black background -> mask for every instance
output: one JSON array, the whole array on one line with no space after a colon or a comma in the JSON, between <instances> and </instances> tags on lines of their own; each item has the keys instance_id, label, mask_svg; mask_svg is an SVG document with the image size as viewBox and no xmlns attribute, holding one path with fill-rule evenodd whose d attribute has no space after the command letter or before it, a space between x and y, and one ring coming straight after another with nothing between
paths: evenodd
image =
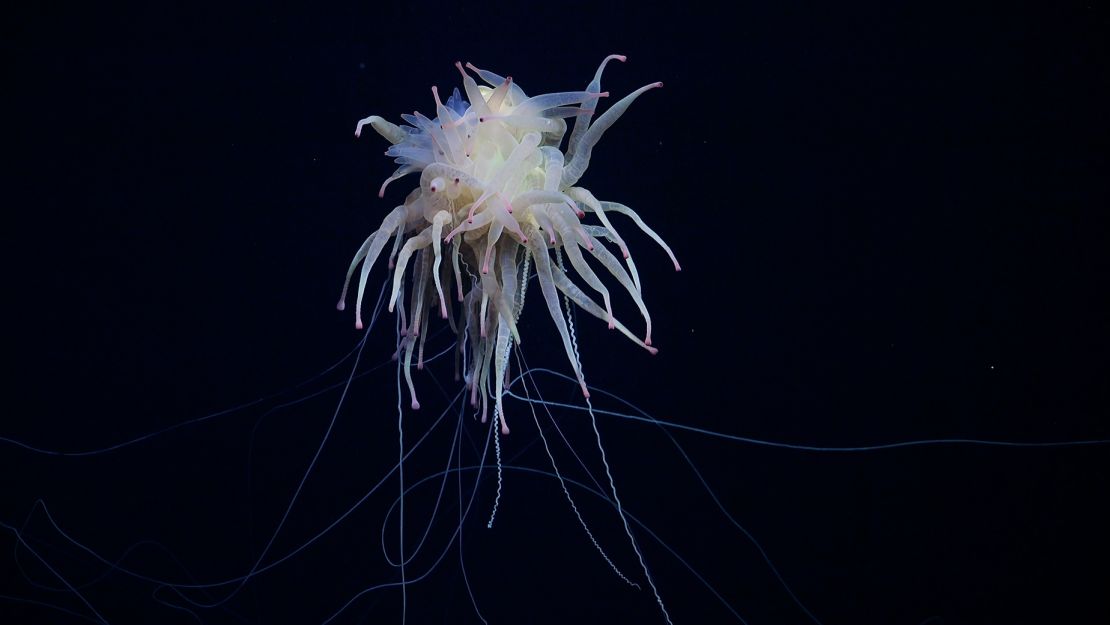
<instances>
[{"instance_id":1,"label":"black background","mask_svg":"<svg viewBox=\"0 0 1110 625\"><path fill-rule=\"evenodd\" d=\"M174 593L108 568L58 535L36 500L73 539L129 570L171 581L216 581L245 574L266 542L327 429L339 396L335 390L274 413L267 409L346 379L350 361L297 388L351 350L361 336L333 305L352 252L414 183L402 178L379 200L376 189L393 168L377 135L351 138L358 118L432 109L431 85L457 86L456 59L510 75L530 93L583 89L606 53L629 55L608 68L603 86L617 97L657 79L667 86L644 95L601 141L582 185L634 208L669 241L684 266L679 274L653 243L623 221L655 322L654 359L586 315L577 317L586 378L669 421L757 439L829 447L947 437L1039 442L1108 438L1107 205L1110 17L1092 2L1030 6L810 6L789 2L719 14L687 3L657 8L572 3L326 6L55 8L7 17L4 31L4 351L8 365L0 451L0 521L12 526L111 623L321 623L363 588L400 579L381 554L381 526L398 487L395 476L341 523L295 557L256 577L221 609L180 612ZM676 431L675 435L730 513L756 537L801 600L824 624L1110 622L1108 447L1026 448L941 445L872 452L815 452L771 448ZM651 594L624 586L590 546L555 480L506 470L495 529L485 528L497 483L485 472L464 532L466 570L479 610L489 623L663 623ZM652 425L597 417L622 500L752 624L809 622L741 531L728 523L672 443ZM396 378L390 362L393 316L372 330L359 370L387 363L354 383L320 458L266 562L302 545L355 502L397 462ZM408 622L477 623L454 548L438 563L458 516L454 475L427 543L405 573L433 572L408 590ZM92 613L5 530L0 570L0 623L79 623ZM674 623L734 622L737 618L660 544L634 529ZM447 362L416 375L424 409L404 412L406 446L424 432L457 389ZM576 489L575 501L622 572L644 579L612 508ZM567 370L554 328L534 292L521 324L529 364ZM526 405L512 400L502 452L516 464L549 468ZM444 469L458 417L453 411L404 467L408 483ZM337 617L336 623L400 623L401 593L393 587L361 596ZM99 449L283 390L282 397L105 453L73 458L34 453L9 441L65 452ZM565 408L554 415L594 475L604 476L588 419ZM411 552L431 513L438 481L406 497L406 541ZM574 387L547 377L539 385L549 400L579 402ZM472 462L487 430L465 418L463 448ZM563 445L557 459L568 476L586 476ZM618 297L617 313L638 328L631 304ZM397 519L391 518L386 545L396 552ZM598 394L597 407L620 408Z\"/></svg>"}]
</instances>

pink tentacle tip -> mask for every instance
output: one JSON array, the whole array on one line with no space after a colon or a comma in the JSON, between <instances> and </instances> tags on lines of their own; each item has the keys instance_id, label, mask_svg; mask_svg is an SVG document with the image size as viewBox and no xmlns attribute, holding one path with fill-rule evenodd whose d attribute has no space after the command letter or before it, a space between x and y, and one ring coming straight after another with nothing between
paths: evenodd
<instances>
[{"instance_id":1,"label":"pink tentacle tip","mask_svg":"<svg viewBox=\"0 0 1110 625\"><path fill-rule=\"evenodd\" d=\"M363 327L363 323L361 319L357 319L355 325L356 330L362 330L364 326Z\"/></svg>"},{"instance_id":2,"label":"pink tentacle tip","mask_svg":"<svg viewBox=\"0 0 1110 625\"><path fill-rule=\"evenodd\" d=\"M659 82L653 83L650 87L657 88L662 88L664 85L664 83L660 81Z\"/></svg>"},{"instance_id":3,"label":"pink tentacle tip","mask_svg":"<svg viewBox=\"0 0 1110 625\"><path fill-rule=\"evenodd\" d=\"M644 341L645 346L649 346L649 347L653 344L651 340L650 335L646 335Z\"/></svg>"},{"instance_id":4,"label":"pink tentacle tip","mask_svg":"<svg viewBox=\"0 0 1110 625\"><path fill-rule=\"evenodd\" d=\"M647 349L650 354L654 356L658 354L658 349L647 345Z\"/></svg>"},{"instance_id":5,"label":"pink tentacle tip","mask_svg":"<svg viewBox=\"0 0 1110 625\"><path fill-rule=\"evenodd\" d=\"M437 87L433 85L431 88L437 106L443 106L439 96Z\"/></svg>"},{"instance_id":6,"label":"pink tentacle tip","mask_svg":"<svg viewBox=\"0 0 1110 625\"><path fill-rule=\"evenodd\" d=\"M419 410L420 408L420 404L414 397L411 403L411 408L414 410Z\"/></svg>"},{"instance_id":7,"label":"pink tentacle tip","mask_svg":"<svg viewBox=\"0 0 1110 625\"><path fill-rule=\"evenodd\" d=\"M337 303L336 308L339 311L344 311L345 309L345 300L341 300Z\"/></svg>"},{"instance_id":8,"label":"pink tentacle tip","mask_svg":"<svg viewBox=\"0 0 1110 625\"><path fill-rule=\"evenodd\" d=\"M503 423L501 429L501 434L504 435L509 435L510 431L507 425Z\"/></svg>"}]
</instances>

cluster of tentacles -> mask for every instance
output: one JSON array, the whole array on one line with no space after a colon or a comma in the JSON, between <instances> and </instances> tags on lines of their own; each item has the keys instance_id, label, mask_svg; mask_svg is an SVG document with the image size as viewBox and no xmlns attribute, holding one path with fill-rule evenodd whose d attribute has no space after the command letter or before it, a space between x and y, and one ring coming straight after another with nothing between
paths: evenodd
<instances>
[{"instance_id":1,"label":"cluster of tentacles","mask_svg":"<svg viewBox=\"0 0 1110 625\"><path fill-rule=\"evenodd\" d=\"M509 433L501 402L512 341L521 341L516 327L532 270L584 395L588 395L572 336L558 299L560 294L651 352L651 319L641 295L641 281L626 245L609 218L615 213L628 218L663 247L679 271L680 266L666 243L629 208L619 203L600 201L584 188L575 186L588 167L592 150L601 137L639 95L663 84L656 82L635 90L594 119L597 103L610 94L601 91L600 80L607 62L626 58L615 54L604 59L586 90L529 96L510 78L456 62L463 81L465 100L456 88L445 103L433 86L437 116L401 115L407 125L396 125L374 115L358 122L356 138L367 124L393 144L386 153L400 166L381 186L380 197L389 183L412 172L420 175L419 186L388 214L379 228L366 239L351 262L338 306L343 311L353 272L362 264L356 298L356 327L362 328L361 306L370 269L388 245L393 280L388 310L399 308L402 340L398 350L414 409L419 407L410 373L415 350L417 369L422 367L428 316L434 308L459 336L456 363L485 422L491 399L503 433ZM646 324L642 340L613 316L609 290L586 260L588 254L630 294ZM585 284L602 297L600 305L567 275L564 257ZM567 130L567 117L575 121L564 151L560 148ZM469 69L490 86L480 86L465 70ZM606 242L620 252L623 262L607 247ZM594 224L584 222L587 213L597 218Z\"/></svg>"}]
</instances>

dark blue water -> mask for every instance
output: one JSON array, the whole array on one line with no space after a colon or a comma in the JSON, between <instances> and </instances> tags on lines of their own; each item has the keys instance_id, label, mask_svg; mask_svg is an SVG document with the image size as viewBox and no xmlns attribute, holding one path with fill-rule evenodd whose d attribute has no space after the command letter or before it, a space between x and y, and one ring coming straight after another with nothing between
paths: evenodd
<instances>
[{"instance_id":1,"label":"dark blue water","mask_svg":"<svg viewBox=\"0 0 1110 625\"><path fill-rule=\"evenodd\" d=\"M1106 9L1075 2L1049 8L740 7L736 16L692 7L395 5L338 10L311 5L254 12L236 8L42 9L5 24L5 350L9 370L0 446L0 623L19 623L401 623L440 623L665 623L639 561L609 500L567 483L578 510L617 568L642 589L627 586L595 550L554 477L547 457L528 403L505 399L513 434L500 440L503 469L496 521L487 529L498 486L489 429L451 405L460 388L447 357L414 374L423 408L401 410L407 450L445 414L404 465L405 502L406 591L382 550L398 555L398 428L394 316L371 328L352 385L353 356L330 369L364 337L334 303L356 247L416 183L411 176L376 194L393 167L378 136L351 137L358 118L435 111L430 89L458 86L457 60L510 75L530 94L583 89L607 53L629 56L606 71L604 86L615 98L659 80L600 141L582 185L635 209L668 241L683 265L679 274L651 240L623 221L653 317L654 358L586 314L575 319L586 380L671 423L760 441L836 449L943 438L1036 443L1109 439L1107 232L1110 63ZM869 450L786 449L598 414L597 427L626 514L633 536L673 623L835 624L1091 623L1109 621L1110 446L1010 447L952 443ZM580 410L556 407L537 415L564 478L609 487L591 420ZM554 327L534 287L520 323L527 365L571 372ZM545 400L582 405L575 385L538 372L534 381ZM614 288L616 313L638 329L636 308ZM629 406L595 391L595 408L631 414ZM451 346L448 329L428 338L429 354ZM372 273L369 306L386 276L383 264Z\"/></svg>"}]
</instances>

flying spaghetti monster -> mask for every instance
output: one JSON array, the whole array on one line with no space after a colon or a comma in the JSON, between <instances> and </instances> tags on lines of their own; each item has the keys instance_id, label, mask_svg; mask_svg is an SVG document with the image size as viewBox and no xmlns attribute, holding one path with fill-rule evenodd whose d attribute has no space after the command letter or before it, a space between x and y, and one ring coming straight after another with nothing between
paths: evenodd
<instances>
[{"instance_id":1,"label":"flying spaghetti monster","mask_svg":"<svg viewBox=\"0 0 1110 625\"><path fill-rule=\"evenodd\" d=\"M678 271L681 267L669 247L633 210L619 203L599 200L588 190L577 185L589 165L592 150L605 132L643 92L662 86L658 81L633 91L594 119L599 101L610 96L599 87L604 69L610 60L626 61L623 55L611 55L604 59L585 90L529 96L510 78L456 62L464 83L465 100L457 88L444 103L434 86L435 118L416 112L400 116L408 125L396 125L376 115L358 121L356 138L367 124L393 144L386 152L400 166L380 187L379 198L391 182L412 173L420 173L419 184L364 242L351 262L337 308L343 311L354 270L362 263L356 298L356 328L363 329L361 307L370 269L388 245L392 282L389 311L399 310L402 337L398 349L413 409L419 408L411 373L415 350L417 369L422 368L425 331L433 308L459 336L455 369L466 382L472 405L480 408L485 423L491 403L504 435L510 432L501 402L512 341L521 342L516 323L522 310L532 264L544 300L584 396L590 396L559 299L559 294L653 354L650 315L642 299L641 280L628 249L609 216L616 213L628 218L666 251ZM609 289L587 262L586 254L593 257L634 300L645 326L642 340L613 315ZM601 305L569 276L563 256L583 283L602 298ZM573 129L562 150L568 118L574 118ZM469 69L490 86L480 86L465 70ZM624 264L604 243L620 251Z\"/></svg>"}]
</instances>

